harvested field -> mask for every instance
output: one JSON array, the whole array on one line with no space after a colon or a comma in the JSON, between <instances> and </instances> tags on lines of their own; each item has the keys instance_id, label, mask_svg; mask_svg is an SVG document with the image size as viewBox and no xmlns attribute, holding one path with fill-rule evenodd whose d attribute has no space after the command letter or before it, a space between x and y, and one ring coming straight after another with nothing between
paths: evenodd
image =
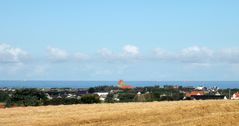
<instances>
[{"instance_id":1,"label":"harvested field","mask_svg":"<svg viewBox=\"0 0 239 126\"><path fill-rule=\"evenodd\" d=\"M0 109L0 125L3 126L82 126L106 126L110 125L117 126L142 126L146 125L155 126L203 126L207 125L212 126L233 126L231 125L239 126L239 101L224 100L220 100L216 101L210 100L212 101L186 101L164 102L138 103L130 103L108 104L79 105L53 106L31 107L16 108Z\"/></svg>"}]
</instances>

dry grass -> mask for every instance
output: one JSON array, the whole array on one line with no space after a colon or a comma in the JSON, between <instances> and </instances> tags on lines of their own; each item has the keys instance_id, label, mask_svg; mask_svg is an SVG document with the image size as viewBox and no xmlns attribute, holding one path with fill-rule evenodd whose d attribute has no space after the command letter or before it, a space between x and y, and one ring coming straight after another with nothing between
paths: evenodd
<instances>
[{"instance_id":1,"label":"dry grass","mask_svg":"<svg viewBox=\"0 0 239 126\"><path fill-rule=\"evenodd\" d=\"M16 108L4 109L0 109L0 125L3 126L82 126L80 125L89 126L99 126L103 125L124 126L142 126L146 125L159 126L173 126L177 125L182 126L203 126L207 125L212 126L226 126L239 125L239 101L227 101L222 100L218 101L188 101L166 102L138 103L105 104L83 105L78 105L37 107Z\"/></svg>"}]
</instances>

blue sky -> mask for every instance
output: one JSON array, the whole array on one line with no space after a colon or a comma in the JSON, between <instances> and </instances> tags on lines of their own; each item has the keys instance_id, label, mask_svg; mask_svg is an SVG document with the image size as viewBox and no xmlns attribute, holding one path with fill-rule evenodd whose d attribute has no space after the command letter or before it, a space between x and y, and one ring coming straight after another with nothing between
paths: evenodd
<instances>
[{"instance_id":1,"label":"blue sky","mask_svg":"<svg viewBox=\"0 0 239 126\"><path fill-rule=\"evenodd\" d=\"M120 79L131 80L238 80L239 72L239 18L238 14L239 10L239 1L235 0L228 1L224 0L203 0L199 1L181 0L183 1L171 0L166 1L154 0L147 1L139 0L124 0L116 1L104 0L100 1L94 0L81 1L77 0L64 1L56 0L29 1L25 0L19 1L0 1L0 80L20 80L24 79L31 80L116 80Z\"/></svg>"}]
</instances>

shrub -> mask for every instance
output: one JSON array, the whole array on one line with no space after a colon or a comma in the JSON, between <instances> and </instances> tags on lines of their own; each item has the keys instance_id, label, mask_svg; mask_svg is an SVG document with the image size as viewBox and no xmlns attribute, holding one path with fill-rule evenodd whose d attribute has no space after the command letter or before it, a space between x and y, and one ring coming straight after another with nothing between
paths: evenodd
<instances>
[{"instance_id":1,"label":"shrub","mask_svg":"<svg viewBox=\"0 0 239 126\"><path fill-rule=\"evenodd\" d=\"M81 103L91 104L94 103L100 103L100 100L98 95L96 94L85 94L87 95L83 95L81 98Z\"/></svg>"},{"instance_id":2,"label":"shrub","mask_svg":"<svg viewBox=\"0 0 239 126\"><path fill-rule=\"evenodd\" d=\"M1 91L0 94L0 102L6 102L9 98L9 97L8 93L4 92Z\"/></svg>"},{"instance_id":3,"label":"shrub","mask_svg":"<svg viewBox=\"0 0 239 126\"><path fill-rule=\"evenodd\" d=\"M119 94L120 103L121 102L133 102L133 100L136 94L134 93L123 93Z\"/></svg>"}]
</instances>

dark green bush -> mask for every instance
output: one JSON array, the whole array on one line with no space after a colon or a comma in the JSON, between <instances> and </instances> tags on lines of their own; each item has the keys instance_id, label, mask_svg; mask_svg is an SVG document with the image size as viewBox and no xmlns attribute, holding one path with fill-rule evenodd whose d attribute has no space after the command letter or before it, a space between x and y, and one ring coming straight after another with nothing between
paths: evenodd
<instances>
[{"instance_id":1,"label":"dark green bush","mask_svg":"<svg viewBox=\"0 0 239 126\"><path fill-rule=\"evenodd\" d=\"M0 102L6 102L9 98L9 94L6 92L0 91Z\"/></svg>"},{"instance_id":2,"label":"dark green bush","mask_svg":"<svg viewBox=\"0 0 239 126\"><path fill-rule=\"evenodd\" d=\"M19 89L14 93L13 93L11 97L10 97L8 101L7 99L6 106L9 107L10 107L14 105L21 106L36 106L43 105L44 100L48 99L47 98L44 92L40 91L36 89Z\"/></svg>"},{"instance_id":3,"label":"dark green bush","mask_svg":"<svg viewBox=\"0 0 239 126\"><path fill-rule=\"evenodd\" d=\"M81 98L81 103L91 104L94 103L100 103L100 98L99 100L100 97L96 94L85 94L87 95L83 95Z\"/></svg>"}]
</instances>

